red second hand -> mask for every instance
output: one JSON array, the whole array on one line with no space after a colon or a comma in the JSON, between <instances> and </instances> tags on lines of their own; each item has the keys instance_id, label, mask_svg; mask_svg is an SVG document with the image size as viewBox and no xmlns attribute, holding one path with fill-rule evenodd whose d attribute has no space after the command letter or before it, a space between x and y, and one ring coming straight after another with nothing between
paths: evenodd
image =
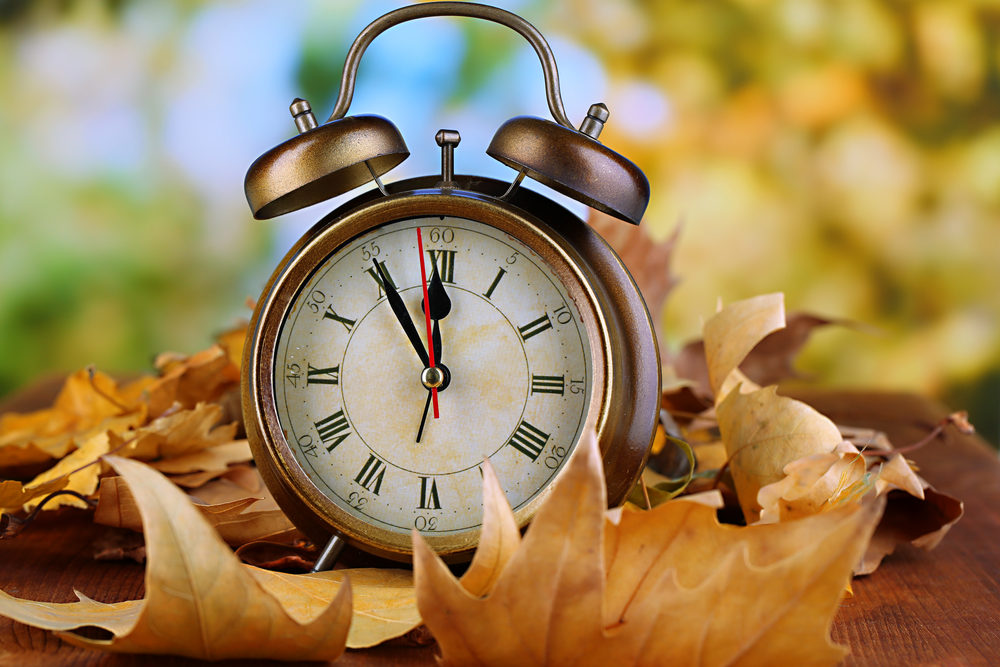
<instances>
[{"instance_id":1,"label":"red second hand","mask_svg":"<svg viewBox=\"0 0 1000 667\"><path fill-rule=\"evenodd\" d=\"M432 326L429 308L428 289L424 258L421 229L417 227L417 237L421 271L425 320L427 332L427 340L429 364L429 368L435 368L435 361L432 337ZM435 419L439 418L438 392L436 387L431 389L433 405L433 414Z\"/></svg>"}]
</instances>

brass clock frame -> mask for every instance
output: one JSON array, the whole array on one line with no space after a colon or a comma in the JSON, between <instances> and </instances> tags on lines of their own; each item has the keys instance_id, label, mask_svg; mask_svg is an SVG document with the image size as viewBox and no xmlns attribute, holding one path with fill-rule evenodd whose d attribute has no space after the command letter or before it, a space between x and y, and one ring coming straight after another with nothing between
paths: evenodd
<instances>
[{"instance_id":1,"label":"brass clock frame","mask_svg":"<svg viewBox=\"0 0 1000 667\"><path fill-rule=\"evenodd\" d=\"M279 422L274 397L274 366L278 334L303 286L323 260L358 236L385 223L422 216L455 216L482 222L504 231L524 243L544 261L564 285L583 319L592 353L592 389L586 427L595 427L603 456L609 505L619 505L642 473L656 426L660 396L660 364L652 322L635 284L624 265L603 239L568 210L522 187L503 198L509 184L485 178L460 176L443 188L436 177L424 177L391 184L385 196L377 191L366 193L326 216L290 250L270 279L255 310L243 359L243 405L247 434L258 468L283 511L318 544L336 533L369 552L396 560L410 560L411 535L381 528L347 513L315 486L296 461ZM456 535L421 534L447 560L457 561L469 558L478 541L478 530ZM551 484L514 515L521 526L528 523L550 488Z\"/></svg>"}]
</instances>

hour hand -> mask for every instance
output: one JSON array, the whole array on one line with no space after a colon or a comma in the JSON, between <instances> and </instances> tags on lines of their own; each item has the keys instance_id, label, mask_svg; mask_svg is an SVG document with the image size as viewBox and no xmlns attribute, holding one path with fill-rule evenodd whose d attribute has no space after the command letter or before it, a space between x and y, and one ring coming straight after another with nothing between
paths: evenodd
<instances>
[{"instance_id":1,"label":"hour hand","mask_svg":"<svg viewBox=\"0 0 1000 667\"><path fill-rule=\"evenodd\" d=\"M376 260L372 259L375 269L381 280L389 305L420 360L425 367L429 366L429 359L426 349L399 293L384 273Z\"/></svg>"},{"instance_id":2,"label":"hour hand","mask_svg":"<svg viewBox=\"0 0 1000 667\"><path fill-rule=\"evenodd\" d=\"M436 265L434 265L428 287L429 314L433 322L432 342L435 360L440 362L442 345L439 324L440 320L445 318L450 313L452 304L438 273Z\"/></svg>"}]
</instances>

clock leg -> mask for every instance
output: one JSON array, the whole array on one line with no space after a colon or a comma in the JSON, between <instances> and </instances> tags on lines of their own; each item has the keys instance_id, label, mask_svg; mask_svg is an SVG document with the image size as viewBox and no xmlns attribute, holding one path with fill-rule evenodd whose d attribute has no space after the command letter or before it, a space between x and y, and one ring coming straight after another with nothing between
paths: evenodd
<instances>
[{"instance_id":1,"label":"clock leg","mask_svg":"<svg viewBox=\"0 0 1000 667\"><path fill-rule=\"evenodd\" d=\"M346 545L346 541L335 533L330 539L324 548L311 571L315 573L331 569Z\"/></svg>"}]
</instances>

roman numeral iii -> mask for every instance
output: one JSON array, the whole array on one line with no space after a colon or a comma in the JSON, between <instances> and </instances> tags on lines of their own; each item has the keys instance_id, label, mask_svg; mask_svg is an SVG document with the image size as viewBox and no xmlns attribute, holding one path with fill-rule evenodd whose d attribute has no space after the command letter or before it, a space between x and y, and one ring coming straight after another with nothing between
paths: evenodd
<instances>
[{"instance_id":1,"label":"roman numeral iii","mask_svg":"<svg viewBox=\"0 0 1000 667\"><path fill-rule=\"evenodd\" d=\"M351 434L350 426L342 409L321 420L314 423L321 441L327 445L327 451L331 452Z\"/></svg>"},{"instance_id":2,"label":"roman numeral iii","mask_svg":"<svg viewBox=\"0 0 1000 667\"><path fill-rule=\"evenodd\" d=\"M518 426L508 443L513 447L527 456L534 462L542 451L550 436L533 425L526 421L522 421Z\"/></svg>"},{"instance_id":3,"label":"roman numeral iii","mask_svg":"<svg viewBox=\"0 0 1000 667\"><path fill-rule=\"evenodd\" d=\"M564 395L565 387L565 376L534 375L533 373L531 383L531 394L544 393Z\"/></svg>"},{"instance_id":4,"label":"roman numeral iii","mask_svg":"<svg viewBox=\"0 0 1000 667\"><path fill-rule=\"evenodd\" d=\"M379 495L380 490L386 468L385 462L371 454L362 469L353 480L374 494Z\"/></svg>"},{"instance_id":5,"label":"roman numeral iii","mask_svg":"<svg viewBox=\"0 0 1000 667\"><path fill-rule=\"evenodd\" d=\"M330 368L316 368L308 363L307 374L307 385L321 384L334 385L339 385L339 364Z\"/></svg>"},{"instance_id":6,"label":"roman numeral iii","mask_svg":"<svg viewBox=\"0 0 1000 667\"><path fill-rule=\"evenodd\" d=\"M420 477L420 500L419 509L440 509L441 507L435 478Z\"/></svg>"}]
</instances>

